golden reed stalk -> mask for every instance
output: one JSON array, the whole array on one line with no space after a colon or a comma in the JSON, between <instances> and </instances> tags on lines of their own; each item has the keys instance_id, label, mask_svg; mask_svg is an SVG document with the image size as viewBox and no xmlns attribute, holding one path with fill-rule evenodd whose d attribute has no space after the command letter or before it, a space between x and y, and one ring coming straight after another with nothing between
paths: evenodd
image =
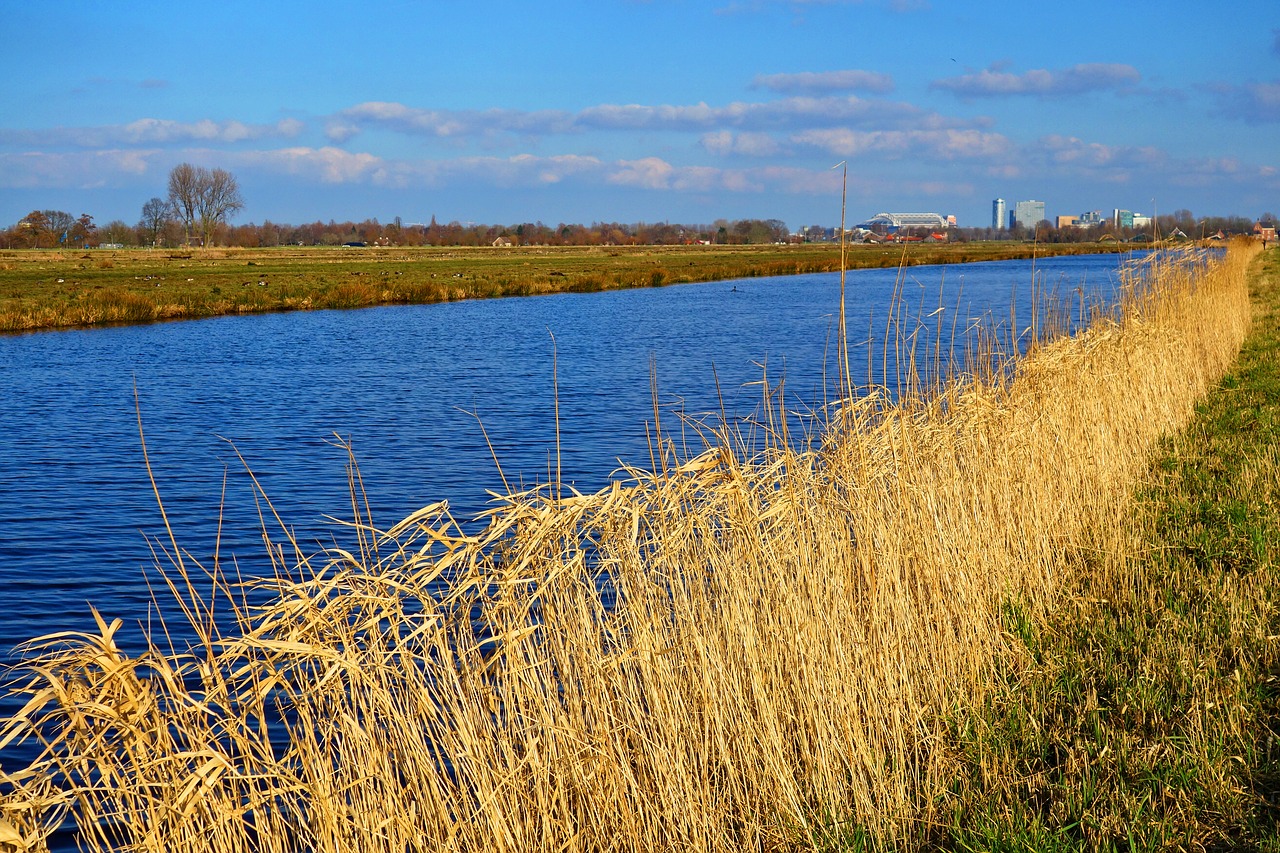
<instances>
[{"instance_id":1,"label":"golden reed stalk","mask_svg":"<svg viewBox=\"0 0 1280 853\"><path fill-rule=\"evenodd\" d=\"M177 652L158 636L150 653L130 658L115 644L118 620L89 632L36 639L15 683L27 707L0 727L0 744L37 738L44 752L29 768L3 768L0 843L42 848L47 831L70 814L91 848L181 851L724 851L820 848L856 830L875 840L906 839L934 818L930 805L951 776L945 723L983 698L1005 643L998 612L1005 601L1047 604L1070 555L1116 519L1156 437L1179 426L1237 353L1250 319L1245 270L1253 251L1238 245L1222 261L1164 255L1128 278L1119 310L1096 313L1087 332L1040 343L1016 364L921 383L896 402L874 391L839 405L818 448L797 451L780 442L747 459L725 433L696 458L679 460L663 436L656 439L654 466L600 492L563 499L546 489L504 496L482 534L466 536L440 503L383 532L366 524L353 474L353 550L307 555L286 535L271 547L278 575L244 586L173 548L168 578L200 642Z\"/></svg>"}]
</instances>

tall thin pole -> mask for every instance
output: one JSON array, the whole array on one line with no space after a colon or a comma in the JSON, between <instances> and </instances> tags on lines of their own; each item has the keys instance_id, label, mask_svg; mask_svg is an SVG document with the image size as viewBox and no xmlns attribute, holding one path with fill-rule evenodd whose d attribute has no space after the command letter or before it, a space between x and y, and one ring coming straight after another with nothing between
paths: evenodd
<instances>
[{"instance_id":1,"label":"tall thin pole","mask_svg":"<svg viewBox=\"0 0 1280 853\"><path fill-rule=\"evenodd\" d=\"M841 393L847 400L851 400L853 396L852 381L849 361L848 340L846 321L846 282L847 260L846 227L847 179L847 161L842 161L837 165L842 167L842 193L840 231L840 257L841 261L840 276L839 335L838 355L840 359L841 379Z\"/></svg>"}]
</instances>

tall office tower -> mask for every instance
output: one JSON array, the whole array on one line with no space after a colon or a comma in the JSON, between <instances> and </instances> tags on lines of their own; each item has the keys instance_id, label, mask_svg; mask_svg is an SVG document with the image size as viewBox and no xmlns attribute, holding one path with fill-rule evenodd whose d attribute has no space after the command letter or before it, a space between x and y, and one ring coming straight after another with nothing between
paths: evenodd
<instances>
[{"instance_id":1,"label":"tall office tower","mask_svg":"<svg viewBox=\"0 0 1280 853\"><path fill-rule=\"evenodd\" d=\"M1004 199L1000 198L996 198L993 202L992 209L992 229L999 230L1006 228L1007 220L1006 203Z\"/></svg>"},{"instance_id":2,"label":"tall office tower","mask_svg":"<svg viewBox=\"0 0 1280 853\"><path fill-rule=\"evenodd\" d=\"M1015 206L1013 220L1025 228L1033 228L1041 221L1045 219L1045 203L1041 201L1029 200L1017 202Z\"/></svg>"}]
</instances>

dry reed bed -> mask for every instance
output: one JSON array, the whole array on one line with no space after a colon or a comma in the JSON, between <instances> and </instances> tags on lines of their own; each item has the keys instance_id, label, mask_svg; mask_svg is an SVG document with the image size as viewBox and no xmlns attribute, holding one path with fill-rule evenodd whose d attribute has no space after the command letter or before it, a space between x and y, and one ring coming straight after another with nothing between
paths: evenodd
<instances>
[{"instance_id":1,"label":"dry reed bed","mask_svg":"<svg viewBox=\"0 0 1280 853\"><path fill-rule=\"evenodd\" d=\"M1122 505L1154 439L1185 421L1194 402L1233 360L1248 325L1247 248L1235 248L1221 264L1163 262L1132 282L1119 317L1098 316L1087 333L1038 347L1012 370L984 379L970 376L899 404L873 394L833 414L822 448L800 452L780 446L746 459L728 435L693 460L679 460L661 439L653 468L597 494L556 500L548 489L504 497L482 535L464 536L443 505L431 506L387 531L371 529L353 497L352 549L305 555L284 535L271 546L277 577L253 582L268 603L251 605L222 564L200 565L173 547L169 577L202 641L193 649L126 657L104 619L95 632L37 640L18 689L30 701L2 730L4 739L40 738L47 747L35 765L3 776L5 828L33 843L68 812L89 832L85 844L147 850L383 850L530 851L794 849L834 845L858 831L880 839L923 837L951 768L945 721L982 697L1004 643L998 616L1002 602L1047 602L1071 550L1089 546Z\"/></svg>"}]
</instances>

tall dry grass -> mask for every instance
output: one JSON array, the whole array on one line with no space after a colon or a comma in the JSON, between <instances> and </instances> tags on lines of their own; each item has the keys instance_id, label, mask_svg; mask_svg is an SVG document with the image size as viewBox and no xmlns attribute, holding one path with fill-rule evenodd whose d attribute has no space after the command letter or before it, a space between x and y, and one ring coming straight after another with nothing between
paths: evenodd
<instances>
[{"instance_id":1,"label":"tall dry grass","mask_svg":"<svg viewBox=\"0 0 1280 853\"><path fill-rule=\"evenodd\" d=\"M999 608L1012 599L1031 607L1051 599L1067 553L1097 543L1160 434L1177 426L1236 353L1249 322L1245 248L1209 266L1183 255L1131 275L1119 314L1100 313L1084 334L1040 344L1014 366L919 385L897 402L873 392L835 408L820 447L797 451L781 440L747 458L732 435L712 434L704 454L682 460L659 433L652 466L596 494L561 497L557 486L500 497L482 534L468 535L439 503L383 531L366 522L354 473L350 549L306 554L282 532L269 545L277 576L240 585L226 562L198 563L170 542L168 579L200 641L175 651L159 631L148 654L130 658L115 641L121 625L101 619L93 632L36 639L15 689L29 701L1 730L0 744L35 738L44 750L30 768L4 770L1 830L37 848L51 826L72 815L92 849L239 851L452 850L456 851L773 850L922 842L936 819L932 809L953 768L946 721L981 699L1004 643Z\"/></svg>"}]
</instances>

